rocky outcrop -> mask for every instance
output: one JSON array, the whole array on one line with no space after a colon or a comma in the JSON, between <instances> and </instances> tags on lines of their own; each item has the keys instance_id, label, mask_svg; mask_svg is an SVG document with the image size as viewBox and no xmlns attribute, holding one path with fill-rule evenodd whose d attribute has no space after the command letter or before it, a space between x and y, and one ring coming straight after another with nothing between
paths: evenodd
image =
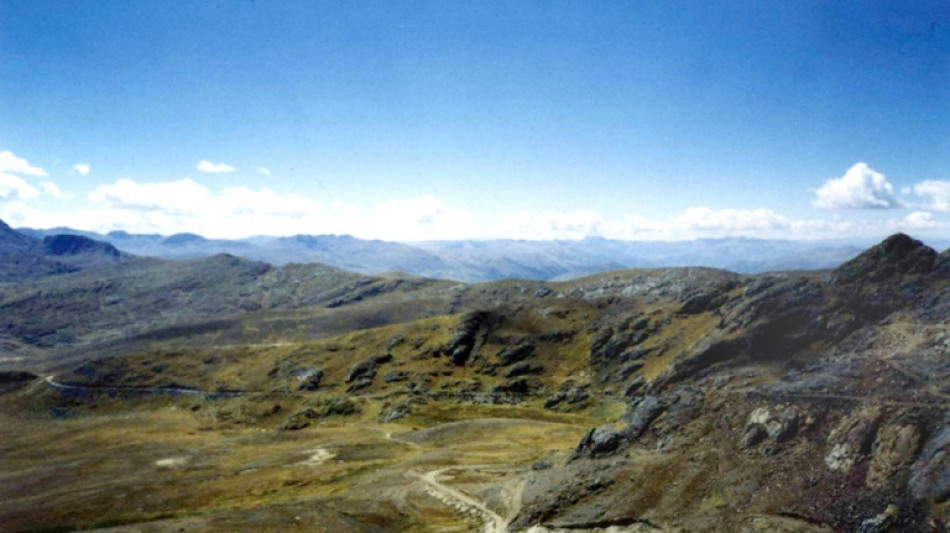
<instances>
[{"instance_id":1,"label":"rocky outcrop","mask_svg":"<svg viewBox=\"0 0 950 533\"><path fill-rule=\"evenodd\" d=\"M938 432L928 441L919 457L912 467L909 486L915 498L929 498L939 502L947 501L950 497L950 428L945 428Z\"/></svg>"},{"instance_id":2,"label":"rocky outcrop","mask_svg":"<svg viewBox=\"0 0 950 533\"><path fill-rule=\"evenodd\" d=\"M497 355L499 365L504 366L511 365L536 356L537 354L537 349L535 345L531 344L523 344L518 346L505 346Z\"/></svg>"},{"instance_id":3,"label":"rocky outcrop","mask_svg":"<svg viewBox=\"0 0 950 533\"><path fill-rule=\"evenodd\" d=\"M800 418L799 411L794 407L759 407L752 411L746 423L744 441L756 439L755 435L761 435L762 439L766 437L780 443L793 439L799 430Z\"/></svg>"},{"instance_id":4,"label":"rocky outcrop","mask_svg":"<svg viewBox=\"0 0 950 533\"><path fill-rule=\"evenodd\" d=\"M298 372L295 376L299 382L297 389L304 391L313 391L318 390L325 375L323 369L314 369L306 368L304 369L298 369Z\"/></svg>"},{"instance_id":5,"label":"rocky outcrop","mask_svg":"<svg viewBox=\"0 0 950 533\"><path fill-rule=\"evenodd\" d=\"M610 426L601 426L589 430L580 441L571 458L572 461L581 458L586 458L591 459L611 455L620 451L626 442L625 435L612 429Z\"/></svg>"},{"instance_id":6,"label":"rocky outcrop","mask_svg":"<svg viewBox=\"0 0 950 533\"><path fill-rule=\"evenodd\" d=\"M872 456L868 468L866 483L870 488L879 488L887 485L896 480L906 473L916 457L920 447L921 435L917 426L910 423L884 425L878 430L877 438L873 446Z\"/></svg>"},{"instance_id":7,"label":"rocky outcrop","mask_svg":"<svg viewBox=\"0 0 950 533\"><path fill-rule=\"evenodd\" d=\"M281 429L288 430L299 430L310 426L312 420L320 419L331 416L347 416L356 414L361 412L359 405L345 396L327 398L317 401L310 406L299 412L295 413L287 419L281 427Z\"/></svg>"},{"instance_id":8,"label":"rocky outcrop","mask_svg":"<svg viewBox=\"0 0 950 533\"><path fill-rule=\"evenodd\" d=\"M375 377L377 368L381 365L392 361L392 355L387 354L385 355L379 355L368 358L358 362L352 366L347 376L346 381L348 383L360 381L371 380Z\"/></svg>"},{"instance_id":9,"label":"rocky outcrop","mask_svg":"<svg viewBox=\"0 0 950 533\"><path fill-rule=\"evenodd\" d=\"M848 472L858 462L867 457L871 450L881 416L881 411L879 407L872 406L852 413L844 417L828 437L826 454L824 460L827 467L834 471Z\"/></svg>"},{"instance_id":10,"label":"rocky outcrop","mask_svg":"<svg viewBox=\"0 0 950 533\"><path fill-rule=\"evenodd\" d=\"M636 402L628 413L622 418L627 425L623 432L626 438L631 442L640 438L654 420L665 410L666 406L664 402L657 396L649 395L643 397Z\"/></svg>"},{"instance_id":11,"label":"rocky outcrop","mask_svg":"<svg viewBox=\"0 0 950 533\"><path fill-rule=\"evenodd\" d=\"M495 326L499 318L494 313L487 311L476 311L467 314L462 317L454 332L453 336L444 351L456 366L463 366L477 350L477 346L484 343L488 335Z\"/></svg>"}]
</instances>

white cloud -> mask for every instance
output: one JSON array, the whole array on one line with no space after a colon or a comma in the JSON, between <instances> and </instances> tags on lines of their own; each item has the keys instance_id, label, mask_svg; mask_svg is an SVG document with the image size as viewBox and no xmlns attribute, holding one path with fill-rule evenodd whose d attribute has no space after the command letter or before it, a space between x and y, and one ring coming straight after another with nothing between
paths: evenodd
<instances>
[{"instance_id":1,"label":"white cloud","mask_svg":"<svg viewBox=\"0 0 950 533\"><path fill-rule=\"evenodd\" d=\"M690 231L712 232L716 233L753 232L767 230L777 230L789 227L789 223L786 218L768 209L743 210L739 209L725 209L717 211L703 207L694 207L688 209L682 214L672 219L672 224L674 228Z\"/></svg>"},{"instance_id":2,"label":"white cloud","mask_svg":"<svg viewBox=\"0 0 950 533\"><path fill-rule=\"evenodd\" d=\"M29 199L34 198L40 195L40 191L21 178L7 173L0 172L0 199Z\"/></svg>"},{"instance_id":3,"label":"white cloud","mask_svg":"<svg viewBox=\"0 0 950 533\"><path fill-rule=\"evenodd\" d=\"M591 236L601 236L612 231L608 228L608 224L600 214L586 210L574 210L565 212L549 211L523 211L502 218L499 225L490 229L495 237L500 237L523 239L562 239L573 240Z\"/></svg>"},{"instance_id":4,"label":"white cloud","mask_svg":"<svg viewBox=\"0 0 950 533\"><path fill-rule=\"evenodd\" d=\"M813 206L826 209L881 209L902 207L901 203L894 195L893 188L884 175L871 169L865 162L859 162L851 167L842 177L829 179L824 185L815 191Z\"/></svg>"},{"instance_id":5,"label":"white cloud","mask_svg":"<svg viewBox=\"0 0 950 533\"><path fill-rule=\"evenodd\" d=\"M916 195L926 198L927 200L923 207L929 209L943 212L950 211L950 181L943 181L927 180L914 185L912 189Z\"/></svg>"},{"instance_id":6,"label":"white cloud","mask_svg":"<svg viewBox=\"0 0 950 533\"><path fill-rule=\"evenodd\" d=\"M675 240L714 237L737 236L749 236L772 237L785 233L793 227L793 222L769 209L729 209L715 210L705 207L692 207L679 214L665 220L651 219L636 214L628 216L625 220L626 234L618 238L666 239Z\"/></svg>"},{"instance_id":7,"label":"white cloud","mask_svg":"<svg viewBox=\"0 0 950 533\"><path fill-rule=\"evenodd\" d=\"M947 223L935 219L931 213L923 211L916 211L908 215L896 225L896 229L904 231L915 231L928 230L943 229L947 227Z\"/></svg>"},{"instance_id":8,"label":"white cloud","mask_svg":"<svg viewBox=\"0 0 950 533\"><path fill-rule=\"evenodd\" d=\"M271 176L272 172L269 168L265 167L258 167L257 170L260 174L267 176Z\"/></svg>"},{"instance_id":9,"label":"white cloud","mask_svg":"<svg viewBox=\"0 0 950 533\"><path fill-rule=\"evenodd\" d=\"M0 172L4 172L44 177L49 174L44 169L30 165L26 159L20 158L14 155L12 151L0 151Z\"/></svg>"},{"instance_id":10,"label":"white cloud","mask_svg":"<svg viewBox=\"0 0 950 533\"><path fill-rule=\"evenodd\" d=\"M89 163L78 163L72 166L72 168L74 171L84 176L88 175L91 171L91 167Z\"/></svg>"},{"instance_id":11,"label":"white cloud","mask_svg":"<svg viewBox=\"0 0 950 533\"><path fill-rule=\"evenodd\" d=\"M479 213L464 207L449 204L432 195L393 199L368 206L335 202L327 205L301 195L283 193L267 187L251 188L242 186L211 188L190 178L173 181L142 183L127 179L101 185L88 194L88 205L65 209L26 201L38 196L63 197L57 185L48 181L35 186L12 174L0 174L0 218L17 225L36 227L68 226L102 232L120 229L136 233L163 233L192 232L216 238L239 238L253 235L350 234L360 238L399 241L512 238L517 239L578 239L595 236L617 239L654 240L679 240L736 236L795 239L842 238L879 238L899 230L918 234L947 229L950 225L929 210L919 210L901 218L890 218L881 213L856 219L838 215L816 220L792 219L768 209L714 209L707 207L693 207L665 217L649 217L634 213L622 219L610 218L592 210L525 210L513 213ZM936 195L930 186L920 190Z\"/></svg>"},{"instance_id":12,"label":"white cloud","mask_svg":"<svg viewBox=\"0 0 950 533\"><path fill-rule=\"evenodd\" d=\"M225 173L232 172L236 170L233 166L224 163L216 164L206 160L203 160L196 165L197 170L208 173Z\"/></svg>"},{"instance_id":13,"label":"white cloud","mask_svg":"<svg viewBox=\"0 0 950 533\"><path fill-rule=\"evenodd\" d=\"M54 197L58 199L62 199L66 197L66 196L60 189L56 184L50 181L45 181L40 183L40 186L44 193Z\"/></svg>"},{"instance_id":14,"label":"white cloud","mask_svg":"<svg viewBox=\"0 0 950 533\"><path fill-rule=\"evenodd\" d=\"M297 194L279 194L266 187L254 190L246 187L227 187L216 192L191 179L164 182L140 183L127 179L122 179L113 184L101 185L89 194L88 199L99 206L93 227L98 231L107 231L118 228L155 233L195 232L211 237L234 238L252 235L282 235L311 232L324 232L331 227L339 232L342 228L329 217L330 210L324 209L320 203Z\"/></svg>"},{"instance_id":15,"label":"white cloud","mask_svg":"<svg viewBox=\"0 0 950 533\"><path fill-rule=\"evenodd\" d=\"M193 180L185 179L169 182L161 182L140 184L129 179L121 179L112 185L101 185L89 194L89 199L96 203L115 208L132 210L155 211L163 211L174 214L194 214L209 207L210 191Z\"/></svg>"}]
</instances>

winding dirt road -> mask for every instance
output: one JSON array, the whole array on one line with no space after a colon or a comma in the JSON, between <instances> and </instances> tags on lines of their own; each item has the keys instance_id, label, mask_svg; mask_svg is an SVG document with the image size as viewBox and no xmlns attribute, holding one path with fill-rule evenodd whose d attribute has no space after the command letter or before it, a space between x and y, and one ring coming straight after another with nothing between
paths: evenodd
<instances>
[{"instance_id":1,"label":"winding dirt road","mask_svg":"<svg viewBox=\"0 0 950 533\"><path fill-rule=\"evenodd\" d=\"M435 498L441 501L446 505L453 508L461 514L475 518L481 521L485 527L481 530L485 533L506 533L508 520L494 512L481 502L462 492L440 482L439 477L448 471L478 468L477 466L464 467L452 466L427 472L422 474L412 473L426 485L426 491Z\"/></svg>"}]
</instances>

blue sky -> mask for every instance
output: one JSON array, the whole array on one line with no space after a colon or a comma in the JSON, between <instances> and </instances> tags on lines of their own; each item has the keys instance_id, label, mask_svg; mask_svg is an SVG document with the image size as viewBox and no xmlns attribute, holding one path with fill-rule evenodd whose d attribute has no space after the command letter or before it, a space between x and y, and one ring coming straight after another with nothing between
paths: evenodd
<instances>
[{"instance_id":1,"label":"blue sky","mask_svg":"<svg viewBox=\"0 0 950 533\"><path fill-rule=\"evenodd\" d=\"M950 7L938 2L273 2L242 0L211 2L1 0L0 5L0 218L16 226L173 233L185 230L223 238L257 234L336 233L404 241L439 238L578 238L594 235L631 239L678 239L732 235L797 238L879 237L901 229L920 236L945 236L950 221Z\"/></svg>"}]
</instances>

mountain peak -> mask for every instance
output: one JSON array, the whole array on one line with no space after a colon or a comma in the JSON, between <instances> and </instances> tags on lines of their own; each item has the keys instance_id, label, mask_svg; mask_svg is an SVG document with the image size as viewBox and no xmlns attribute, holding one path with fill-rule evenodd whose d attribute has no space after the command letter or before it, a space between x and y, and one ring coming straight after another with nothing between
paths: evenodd
<instances>
[{"instance_id":1,"label":"mountain peak","mask_svg":"<svg viewBox=\"0 0 950 533\"><path fill-rule=\"evenodd\" d=\"M917 274L932 271L937 255L936 251L921 242L903 233L898 233L889 237L880 243L868 249L853 259L843 264L834 271L833 280L837 282L848 282L860 280L875 281L882 281L892 278L898 278L907 274Z\"/></svg>"}]
</instances>

